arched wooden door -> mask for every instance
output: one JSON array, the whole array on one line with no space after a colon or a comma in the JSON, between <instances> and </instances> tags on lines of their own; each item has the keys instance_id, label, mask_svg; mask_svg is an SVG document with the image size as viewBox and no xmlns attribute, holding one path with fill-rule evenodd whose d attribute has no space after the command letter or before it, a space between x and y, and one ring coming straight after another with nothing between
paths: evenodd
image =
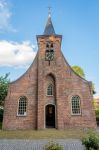
<instances>
[{"instance_id":1,"label":"arched wooden door","mask_svg":"<svg viewBox=\"0 0 99 150\"><path fill-rule=\"evenodd\" d=\"M50 104L46 106L45 111L45 122L46 128L55 128L55 106L51 104Z\"/></svg>"}]
</instances>

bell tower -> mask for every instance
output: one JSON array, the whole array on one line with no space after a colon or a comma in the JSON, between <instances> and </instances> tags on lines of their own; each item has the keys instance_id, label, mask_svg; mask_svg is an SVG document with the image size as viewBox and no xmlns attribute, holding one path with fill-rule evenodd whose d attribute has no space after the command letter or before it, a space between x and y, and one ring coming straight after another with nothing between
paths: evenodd
<instances>
[{"instance_id":1,"label":"bell tower","mask_svg":"<svg viewBox=\"0 0 99 150\"><path fill-rule=\"evenodd\" d=\"M43 62L43 63L48 64L49 64L49 66L54 63L55 63L55 62L58 57L58 53L60 53L61 48L61 44L62 36L55 33L55 32L52 22L51 18L51 14L49 12L48 18L44 31L43 35L37 35L37 42L39 51L38 52L40 59L41 60L42 58Z\"/></svg>"},{"instance_id":2,"label":"bell tower","mask_svg":"<svg viewBox=\"0 0 99 150\"><path fill-rule=\"evenodd\" d=\"M57 111L56 102L56 94L55 94L52 96L46 96L47 85L46 84L47 80L47 76L54 78L53 80L55 79L54 74L55 76L55 68L58 64L59 66L61 61L60 55L62 55L61 52L61 44L62 36L55 33L55 31L52 22L51 18L51 14L49 12L48 18L44 31L43 35L37 35L38 53L38 103L37 107L38 105L37 111L38 109L37 117L38 115L37 122L37 128L40 129L46 128L46 113L45 115L46 108L45 108L47 104L55 105L55 112ZM57 128L57 116L55 113L55 124L55 128ZM49 101L46 100L49 99ZM54 110L53 106L52 107ZM55 93L55 90L54 91Z\"/></svg>"}]
</instances>

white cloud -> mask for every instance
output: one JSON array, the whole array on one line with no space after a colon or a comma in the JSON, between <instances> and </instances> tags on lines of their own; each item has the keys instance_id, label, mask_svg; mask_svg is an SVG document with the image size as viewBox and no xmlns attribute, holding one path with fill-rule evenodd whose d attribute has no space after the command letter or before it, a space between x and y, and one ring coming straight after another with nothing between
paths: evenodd
<instances>
[{"instance_id":1,"label":"white cloud","mask_svg":"<svg viewBox=\"0 0 99 150\"><path fill-rule=\"evenodd\" d=\"M7 41L3 40L4 41L0 41L0 66L4 66L19 67L27 67L33 60L36 54L35 47L36 49L36 46L32 44L28 41L24 41L21 43L11 41Z\"/></svg>"},{"instance_id":2,"label":"white cloud","mask_svg":"<svg viewBox=\"0 0 99 150\"><path fill-rule=\"evenodd\" d=\"M10 10L10 8L6 0L0 0L0 32L9 31L11 31L16 32L16 31L11 24L11 18L12 14Z\"/></svg>"}]
</instances>

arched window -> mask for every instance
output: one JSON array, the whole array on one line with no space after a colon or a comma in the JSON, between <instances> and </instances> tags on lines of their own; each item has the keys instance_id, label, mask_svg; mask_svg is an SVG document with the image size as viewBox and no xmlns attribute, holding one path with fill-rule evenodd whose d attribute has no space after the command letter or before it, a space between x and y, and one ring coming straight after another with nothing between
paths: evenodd
<instances>
[{"instance_id":1,"label":"arched window","mask_svg":"<svg viewBox=\"0 0 99 150\"><path fill-rule=\"evenodd\" d=\"M71 100L72 109L71 107L72 111L72 114L77 115L81 114L80 100L80 97L76 95L72 97L72 102Z\"/></svg>"},{"instance_id":2,"label":"arched window","mask_svg":"<svg viewBox=\"0 0 99 150\"><path fill-rule=\"evenodd\" d=\"M27 102L27 98L25 96L21 96L19 100L18 113L18 115L26 115Z\"/></svg>"},{"instance_id":3,"label":"arched window","mask_svg":"<svg viewBox=\"0 0 99 150\"><path fill-rule=\"evenodd\" d=\"M53 48L53 43L51 43L51 48Z\"/></svg>"},{"instance_id":4,"label":"arched window","mask_svg":"<svg viewBox=\"0 0 99 150\"><path fill-rule=\"evenodd\" d=\"M46 47L47 48L49 48L49 44L47 42Z\"/></svg>"},{"instance_id":5,"label":"arched window","mask_svg":"<svg viewBox=\"0 0 99 150\"><path fill-rule=\"evenodd\" d=\"M48 84L47 91L47 95L49 96L53 96L53 85L51 83L49 86Z\"/></svg>"},{"instance_id":6,"label":"arched window","mask_svg":"<svg viewBox=\"0 0 99 150\"><path fill-rule=\"evenodd\" d=\"M47 43L46 46L47 49L50 48L48 49L53 48L53 43Z\"/></svg>"}]
</instances>

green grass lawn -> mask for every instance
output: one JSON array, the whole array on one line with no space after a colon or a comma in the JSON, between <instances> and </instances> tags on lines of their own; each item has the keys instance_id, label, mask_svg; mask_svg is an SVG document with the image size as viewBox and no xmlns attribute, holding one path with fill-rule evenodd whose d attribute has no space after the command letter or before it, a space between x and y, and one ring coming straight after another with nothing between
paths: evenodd
<instances>
[{"instance_id":1,"label":"green grass lawn","mask_svg":"<svg viewBox=\"0 0 99 150\"><path fill-rule=\"evenodd\" d=\"M70 138L74 139L72 138L76 139L80 139L84 136L90 132L96 132L94 131L84 131L80 129L68 129L64 130L48 129L44 129L46 130L41 130L37 131L33 130L25 130L21 131L23 130L13 131L6 131L0 130L0 139L60 139L58 138L65 139ZM99 133L95 133L98 135L99 137Z\"/></svg>"}]
</instances>

